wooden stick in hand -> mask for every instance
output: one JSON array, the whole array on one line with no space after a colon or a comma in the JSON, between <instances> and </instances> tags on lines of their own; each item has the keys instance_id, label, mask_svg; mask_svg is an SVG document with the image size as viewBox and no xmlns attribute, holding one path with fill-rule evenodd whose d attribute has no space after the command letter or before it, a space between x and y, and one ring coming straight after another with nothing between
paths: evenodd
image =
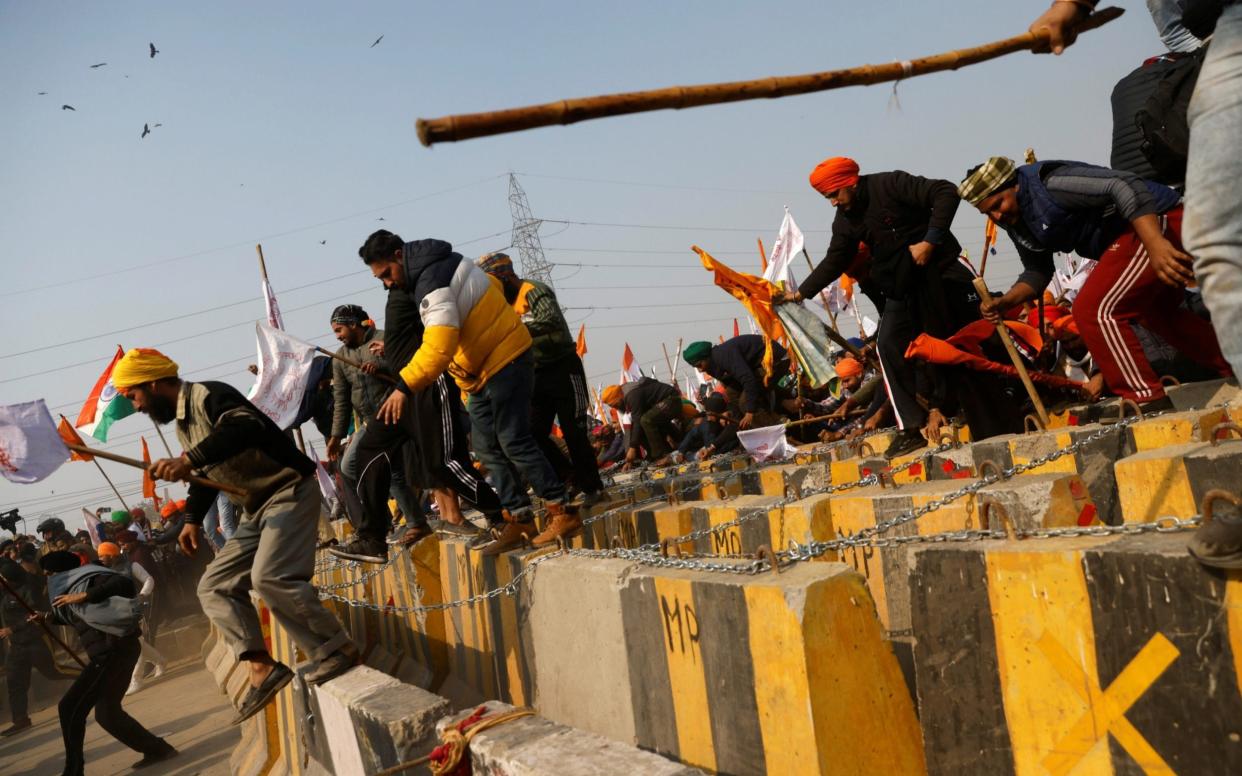
<instances>
[{"instance_id":1,"label":"wooden stick in hand","mask_svg":"<svg viewBox=\"0 0 1242 776\"><path fill-rule=\"evenodd\" d=\"M995 327L1028 394L1031 399L1043 429L1047 429L1049 425L1049 419L1047 413L1016 348L1010 336L1009 329L1004 325L1003 321ZM993 300L983 277L975 277L973 283L983 302L989 303Z\"/></svg>"}]
</instances>

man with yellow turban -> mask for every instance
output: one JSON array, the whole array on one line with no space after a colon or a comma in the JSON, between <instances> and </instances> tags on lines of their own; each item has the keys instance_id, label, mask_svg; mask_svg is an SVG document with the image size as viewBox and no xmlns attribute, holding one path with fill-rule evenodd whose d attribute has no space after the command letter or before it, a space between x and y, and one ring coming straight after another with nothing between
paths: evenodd
<instances>
[{"instance_id":1,"label":"man with yellow turban","mask_svg":"<svg viewBox=\"0 0 1242 776\"><path fill-rule=\"evenodd\" d=\"M112 380L116 389L157 423L176 421L176 433L185 451L179 457L156 460L150 467L154 478L182 482L193 472L248 492L242 503L245 511L236 531L206 568L197 590L205 614L224 635L239 660L248 663L250 688L242 699L234 724L260 712L294 676L291 669L270 656L250 593L256 592L302 651L317 664L305 677L310 684L322 684L358 664L359 654L333 614L323 607L311 582L318 531L320 496L314 465L275 424L232 386L221 382L192 383L179 379L177 364L153 348L128 351L113 368ZM201 525L218 492L198 483L190 485L178 543L185 554L195 553L204 540Z\"/></svg>"},{"instance_id":2,"label":"man with yellow turban","mask_svg":"<svg viewBox=\"0 0 1242 776\"><path fill-rule=\"evenodd\" d=\"M921 427L933 432L944 419L939 407L949 393L939 380L930 381L923 397L932 407L930 412L919 402L915 364L904 357L909 343L921 332L946 337L977 316L978 298L971 284L975 272L960 260L961 246L950 230L958 205L955 186L949 181L921 177L900 171L861 174L858 163L847 157L832 157L818 164L809 175L810 185L836 207L831 240L824 259L785 301L798 301L815 296L854 264L862 247L871 252L869 296L882 314L877 337L877 352L900 430L884 454L890 458L908 453L928 444Z\"/></svg>"}]
</instances>

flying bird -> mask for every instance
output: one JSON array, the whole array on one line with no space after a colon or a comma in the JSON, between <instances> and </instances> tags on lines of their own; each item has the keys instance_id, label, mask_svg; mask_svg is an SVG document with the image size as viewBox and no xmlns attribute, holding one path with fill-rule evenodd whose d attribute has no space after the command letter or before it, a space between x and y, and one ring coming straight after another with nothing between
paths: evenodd
<instances>
[{"instance_id":1,"label":"flying bird","mask_svg":"<svg viewBox=\"0 0 1242 776\"><path fill-rule=\"evenodd\" d=\"M43 95L47 95L48 93L44 91L39 92L37 94L41 96Z\"/></svg>"},{"instance_id":2,"label":"flying bird","mask_svg":"<svg viewBox=\"0 0 1242 776\"><path fill-rule=\"evenodd\" d=\"M63 104L62 106L62 110L66 110L75 111L76 113L76 109L72 106L67 104Z\"/></svg>"},{"instance_id":3,"label":"flying bird","mask_svg":"<svg viewBox=\"0 0 1242 776\"><path fill-rule=\"evenodd\" d=\"M150 58L154 58L159 51L154 45L153 43L149 43Z\"/></svg>"},{"instance_id":4,"label":"flying bird","mask_svg":"<svg viewBox=\"0 0 1242 776\"><path fill-rule=\"evenodd\" d=\"M381 35L371 44L370 48L374 48L377 45L383 40L384 36L385 35Z\"/></svg>"},{"instance_id":5,"label":"flying bird","mask_svg":"<svg viewBox=\"0 0 1242 776\"><path fill-rule=\"evenodd\" d=\"M145 138L151 131L148 125L144 123L144 127L141 136L140 134L140 139Z\"/></svg>"},{"instance_id":6,"label":"flying bird","mask_svg":"<svg viewBox=\"0 0 1242 776\"><path fill-rule=\"evenodd\" d=\"M318 244L325 245L326 245L326 240L322 240L318 242L320 243Z\"/></svg>"},{"instance_id":7,"label":"flying bird","mask_svg":"<svg viewBox=\"0 0 1242 776\"><path fill-rule=\"evenodd\" d=\"M92 69L96 69L103 66L105 66L109 63L104 62L100 63L94 64L89 67Z\"/></svg>"},{"instance_id":8,"label":"flying bird","mask_svg":"<svg viewBox=\"0 0 1242 776\"><path fill-rule=\"evenodd\" d=\"M162 127L162 123L157 123L152 126L155 128Z\"/></svg>"},{"instance_id":9,"label":"flying bird","mask_svg":"<svg viewBox=\"0 0 1242 776\"><path fill-rule=\"evenodd\" d=\"M384 221L387 219L383 217L379 217L378 219L377 217L377 221Z\"/></svg>"}]
</instances>

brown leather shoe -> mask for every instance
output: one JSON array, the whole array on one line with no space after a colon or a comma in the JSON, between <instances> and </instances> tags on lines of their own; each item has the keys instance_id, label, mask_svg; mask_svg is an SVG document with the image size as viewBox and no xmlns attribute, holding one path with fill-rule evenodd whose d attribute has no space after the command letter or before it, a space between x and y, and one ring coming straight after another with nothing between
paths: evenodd
<instances>
[{"instance_id":1,"label":"brown leather shoe","mask_svg":"<svg viewBox=\"0 0 1242 776\"><path fill-rule=\"evenodd\" d=\"M503 552L519 547L523 544L523 540L535 535L537 530L533 522L526 521L522 522L506 522L495 540L483 547L479 554L489 557L498 555Z\"/></svg>"},{"instance_id":2,"label":"brown leather shoe","mask_svg":"<svg viewBox=\"0 0 1242 776\"><path fill-rule=\"evenodd\" d=\"M554 543L558 538L571 536L577 533L583 526L576 507L567 507L560 503L548 503L546 507L549 520L547 527L532 540L533 546L542 546Z\"/></svg>"}]
</instances>

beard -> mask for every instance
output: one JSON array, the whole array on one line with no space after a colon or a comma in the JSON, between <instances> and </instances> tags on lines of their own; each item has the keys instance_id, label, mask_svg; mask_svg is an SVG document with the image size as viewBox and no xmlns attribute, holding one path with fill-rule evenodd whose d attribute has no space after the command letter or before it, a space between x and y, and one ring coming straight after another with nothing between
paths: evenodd
<instances>
[{"instance_id":1,"label":"beard","mask_svg":"<svg viewBox=\"0 0 1242 776\"><path fill-rule=\"evenodd\" d=\"M520 289L520 285L511 283L503 283L503 292L507 302L511 305L516 301Z\"/></svg>"},{"instance_id":2,"label":"beard","mask_svg":"<svg viewBox=\"0 0 1242 776\"><path fill-rule=\"evenodd\" d=\"M144 411L157 423L162 425L173 421L176 416L176 409L174 401L162 396L151 394L148 398L147 406Z\"/></svg>"}]
</instances>

